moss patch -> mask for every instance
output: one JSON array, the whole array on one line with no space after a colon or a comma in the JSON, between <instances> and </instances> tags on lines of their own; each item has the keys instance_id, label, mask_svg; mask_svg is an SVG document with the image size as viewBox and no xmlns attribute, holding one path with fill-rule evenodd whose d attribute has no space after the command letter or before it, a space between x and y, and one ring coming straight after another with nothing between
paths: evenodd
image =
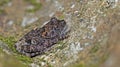
<instances>
[{"instance_id":1,"label":"moss patch","mask_svg":"<svg viewBox=\"0 0 120 67\"><path fill-rule=\"evenodd\" d=\"M2 66L3 67L28 67L28 66L24 64L17 60L14 56L6 54L5 52L0 49L0 62Z\"/></svg>"},{"instance_id":2,"label":"moss patch","mask_svg":"<svg viewBox=\"0 0 120 67\"><path fill-rule=\"evenodd\" d=\"M57 49L61 49L61 50L65 48L66 44L65 46L66 42L58 41L60 42L56 43L61 45L57 46Z\"/></svg>"},{"instance_id":3,"label":"moss patch","mask_svg":"<svg viewBox=\"0 0 120 67\"><path fill-rule=\"evenodd\" d=\"M2 6L7 3L11 1L9 0L0 0L0 6Z\"/></svg>"},{"instance_id":4,"label":"moss patch","mask_svg":"<svg viewBox=\"0 0 120 67\"><path fill-rule=\"evenodd\" d=\"M30 58L26 56L22 55L18 55L17 58L18 59L22 61L27 64L32 63L32 58Z\"/></svg>"},{"instance_id":5,"label":"moss patch","mask_svg":"<svg viewBox=\"0 0 120 67\"><path fill-rule=\"evenodd\" d=\"M9 47L12 51L16 52L15 47L14 49L14 45L16 41L15 37L11 36L7 37L4 37L0 35L0 40L6 43L6 45L7 43Z\"/></svg>"},{"instance_id":6,"label":"moss patch","mask_svg":"<svg viewBox=\"0 0 120 67\"><path fill-rule=\"evenodd\" d=\"M15 48L14 45L17 40L17 39L15 39L15 37L12 36L9 36L9 37L4 37L0 35L0 39L2 41L9 45L8 46L14 53L17 53L16 58L19 59L20 61L23 61L24 63L31 63L32 62L32 59L26 56L22 55L17 52ZM19 54L19 55L18 54Z\"/></svg>"},{"instance_id":7,"label":"moss patch","mask_svg":"<svg viewBox=\"0 0 120 67\"><path fill-rule=\"evenodd\" d=\"M3 6L11 1L12 0L0 0L0 15L1 14L5 13L4 9L1 8Z\"/></svg>"},{"instance_id":8,"label":"moss patch","mask_svg":"<svg viewBox=\"0 0 120 67\"><path fill-rule=\"evenodd\" d=\"M27 9L26 11L28 12L32 12L33 13L40 9L42 5L40 4L42 3L40 3L35 0L24 0L28 3L29 3L35 7L31 9Z\"/></svg>"},{"instance_id":9,"label":"moss patch","mask_svg":"<svg viewBox=\"0 0 120 67\"><path fill-rule=\"evenodd\" d=\"M4 10L2 9L0 9L0 14L3 14L4 12Z\"/></svg>"},{"instance_id":10,"label":"moss patch","mask_svg":"<svg viewBox=\"0 0 120 67\"><path fill-rule=\"evenodd\" d=\"M100 45L98 44L95 45L91 48L90 53L95 53L100 49Z\"/></svg>"}]
</instances>

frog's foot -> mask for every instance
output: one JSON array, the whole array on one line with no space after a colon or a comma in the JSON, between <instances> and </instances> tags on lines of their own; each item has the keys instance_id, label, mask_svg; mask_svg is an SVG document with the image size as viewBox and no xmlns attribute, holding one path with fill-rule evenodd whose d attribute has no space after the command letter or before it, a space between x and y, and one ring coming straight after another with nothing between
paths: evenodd
<instances>
[{"instance_id":1,"label":"frog's foot","mask_svg":"<svg viewBox=\"0 0 120 67\"><path fill-rule=\"evenodd\" d=\"M69 37L68 33L70 32L70 29L67 24L61 32L59 39L61 40L65 39Z\"/></svg>"}]
</instances>

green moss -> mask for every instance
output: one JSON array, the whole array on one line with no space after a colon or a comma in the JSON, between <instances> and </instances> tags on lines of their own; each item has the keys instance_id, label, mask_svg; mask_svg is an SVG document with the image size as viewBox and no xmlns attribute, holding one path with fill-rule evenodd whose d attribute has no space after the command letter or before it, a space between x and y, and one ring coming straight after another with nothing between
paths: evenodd
<instances>
[{"instance_id":1,"label":"green moss","mask_svg":"<svg viewBox=\"0 0 120 67\"><path fill-rule=\"evenodd\" d=\"M108 58L109 57L109 53L106 52L105 54L100 60L101 63L105 62Z\"/></svg>"},{"instance_id":2,"label":"green moss","mask_svg":"<svg viewBox=\"0 0 120 67\"><path fill-rule=\"evenodd\" d=\"M11 1L9 0L0 0L0 15L1 14L5 13L6 12L2 9L1 8L3 6L9 2Z\"/></svg>"},{"instance_id":3,"label":"green moss","mask_svg":"<svg viewBox=\"0 0 120 67\"><path fill-rule=\"evenodd\" d=\"M85 67L85 65L83 64L78 64L73 67Z\"/></svg>"},{"instance_id":4,"label":"green moss","mask_svg":"<svg viewBox=\"0 0 120 67\"><path fill-rule=\"evenodd\" d=\"M4 10L2 9L0 9L0 14L3 14L4 12Z\"/></svg>"},{"instance_id":5,"label":"green moss","mask_svg":"<svg viewBox=\"0 0 120 67\"><path fill-rule=\"evenodd\" d=\"M58 18L63 19L65 18L64 15L62 15Z\"/></svg>"},{"instance_id":6,"label":"green moss","mask_svg":"<svg viewBox=\"0 0 120 67\"><path fill-rule=\"evenodd\" d=\"M6 54L4 51L1 51L0 54L1 55L3 56L0 56L0 62L2 65L2 67L28 67L28 65L22 63L17 60L14 56Z\"/></svg>"},{"instance_id":7,"label":"green moss","mask_svg":"<svg viewBox=\"0 0 120 67\"><path fill-rule=\"evenodd\" d=\"M66 46L64 42L60 41L56 44L60 44L61 45L57 46L57 49L61 49L61 51L64 47L65 49L65 45Z\"/></svg>"},{"instance_id":8,"label":"green moss","mask_svg":"<svg viewBox=\"0 0 120 67\"><path fill-rule=\"evenodd\" d=\"M40 58L39 60L43 62L45 62L47 61L43 59L45 58Z\"/></svg>"},{"instance_id":9,"label":"green moss","mask_svg":"<svg viewBox=\"0 0 120 67\"><path fill-rule=\"evenodd\" d=\"M16 41L15 37L11 36L7 37L0 36L0 40L6 43L7 45L8 43L8 46L13 52L18 54L16 57L18 59L26 63L31 63L32 61L32 59L26 56L20 54L19 55L14 46L14 45Z\"/></svg>"},{"instance_id":10,"label":"green moss","mask_svg":"<svg viewBox=\"0 0 120 67\"><path fill-rule=\"evenodd\" d=\"M28 9L25 11L29 12L33 12L31 13L35 12L40 9L42 5L40 4L42 3L39 3L35 0L24 0L34 6L34 8L32 9Z\"/></svg>"},{"instance_id":11,"label":"green moss","mask_svg":"<svg viewBox=\"0 0 120 67\"><path fill-rule=\"evenodd\" d=\"M48 65L47 67L53 67L52 65L47 62L47 66Z\"/></svg>"},{"instance_id":12,"label":"green moss","mask_svg":"<svg viewBox=\"0 0 120 67\"><path fill-rule=\"evenodd\" d=\"M99 49L100 48L99 44L95 45L94 45L90 51L90 53L96 53Z\"/></svg>"},{"instance_id":13,"label":"green moss","mask_svg":"<svg viewBox=\"0 0 120 67\"><path fill-rule=\"evenodd\" d=\"M11 1L9 0L0 0L0 6L2 6L7 3Z\"/></svg>"},{"instance_id":14,"label":"green moss","mask_svg":"<svg viewBox=\"0 0 120 67\"><path fill-rule=\"evenodd\" d=\"M11 36L7 37L0 36L0 40L6 43L6 45L7 43L9 47L12 51L16 52L16 49L15 51L14 45L16 41L15 37Z\"/></svg>"},{"instance_id":15,"label":"green moss","mask_svg":"<svg viewBox=\"0 0 120 67\"><path fill-rule=\"evenodd\" d=\"M26 56L22 55L18 55L17 58L18 59L22 61L24 61L22 62L29 64L27 63L32 63L32 58L30 58Z\"/></svg>"},{"instance_id":16,"label":"green moss","mask_svg":"<svg viewBox=\"0 0 120 67\"><path fill-rule=\"evenodd\" d=\"M0 54L2 52L2 48L0 48Z\"/></svg>"},{"instance_id":17,"label":"green moss","mask_svg":"<svg viewBox=\"0 0 120 67\"><path fill-rule=\"evenodd\" d=\"M84 62L82 61L78 62L77 62L72 65L68 66L69 67L86 67Z\"/></svg>"},{"instance_id":18,"label":"green moss","mask_svg":"<svg viewBox=\"0 0 120 67\"><path fill-rule=\"evenodd\" d=\"M90 64L89 67L99 67L99 66L98 62L97 64Z\"/></svg>"}]
</instances>

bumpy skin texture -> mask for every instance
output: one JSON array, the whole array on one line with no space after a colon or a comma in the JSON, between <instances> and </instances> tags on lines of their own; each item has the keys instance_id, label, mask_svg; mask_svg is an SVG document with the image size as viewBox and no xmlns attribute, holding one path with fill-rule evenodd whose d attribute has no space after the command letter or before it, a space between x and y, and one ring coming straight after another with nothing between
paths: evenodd
<instances>
[{"instance_id":1,"label":"bumpy skin texture","mask_svg":"<svg viewBox=\"0 0 120 67\"><path fill-rule=\"evenodd\" d=\"M67 33L69 30L67 25L65 21L63 20L58 20L57 18L53 17L49 22L42 27L41 28L37 28L33 30L32 30L22 37L15 45L16 50L21 53L27 56L32 57L42 54L46 51L50 49L51 45L52 46L59 41L64 39L69 36L67 34Z\"/></svg>"}]
</instances>

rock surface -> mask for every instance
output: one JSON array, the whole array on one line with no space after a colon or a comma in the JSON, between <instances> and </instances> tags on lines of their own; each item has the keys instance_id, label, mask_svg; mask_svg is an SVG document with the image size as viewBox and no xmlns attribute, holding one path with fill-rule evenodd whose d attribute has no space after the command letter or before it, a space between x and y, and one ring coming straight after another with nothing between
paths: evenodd
<instances>
[{"instance_id":1,"label":"rock surface","mask_svg":"<svg viewBox=\"0 0 120 67\"><path fill-rule=\"evenodd\" d=\"M47 51L43 54L35 57L31 61L29 57L24 57L22 56L19 61L21 61L31 67L37 66L38 67L85 67L89 67L110 66L105 64L107 63L111 65L111 67L115 67L119 66L118 60L114 61L115 64L111 64L110 60L111 61L113 61L111 58L119 59L119 49L118 45L113 45L115 44L119 44L119 27L120 19L119 21L120 15L120 1L118 0L67 0L18 0L20 1L14 0L1 0L0 3L0 34L0 38L1 40L9 45L14 44L11 46L7 46L11 49L13 49L13 47L12 47L15 43L13 40L11 44L11 41L10 36L15 37L16 41L20 39L22 37L28 32L32 29L37 28L35 27L39 28L47 22L48 22L50 18L54 16L58 18L59 19L64 19L70 27L71 32L69 34L69 38L59 42L56 45L52 46L51 50ZM16 52L12 52L15 53L11 55L17 54L14 56L20 56L22 55ZM33 22L32 18L37 18ZM1 4L1 2L3 3L5 4ZM23 18L27 18L27 20L25 19ZM1 38L1 36L3 37L5 38ZM30 61L30 62L26 62L28 61ZM22 22L25 21L24 23Z\"/></svg>"}]
</instances>

